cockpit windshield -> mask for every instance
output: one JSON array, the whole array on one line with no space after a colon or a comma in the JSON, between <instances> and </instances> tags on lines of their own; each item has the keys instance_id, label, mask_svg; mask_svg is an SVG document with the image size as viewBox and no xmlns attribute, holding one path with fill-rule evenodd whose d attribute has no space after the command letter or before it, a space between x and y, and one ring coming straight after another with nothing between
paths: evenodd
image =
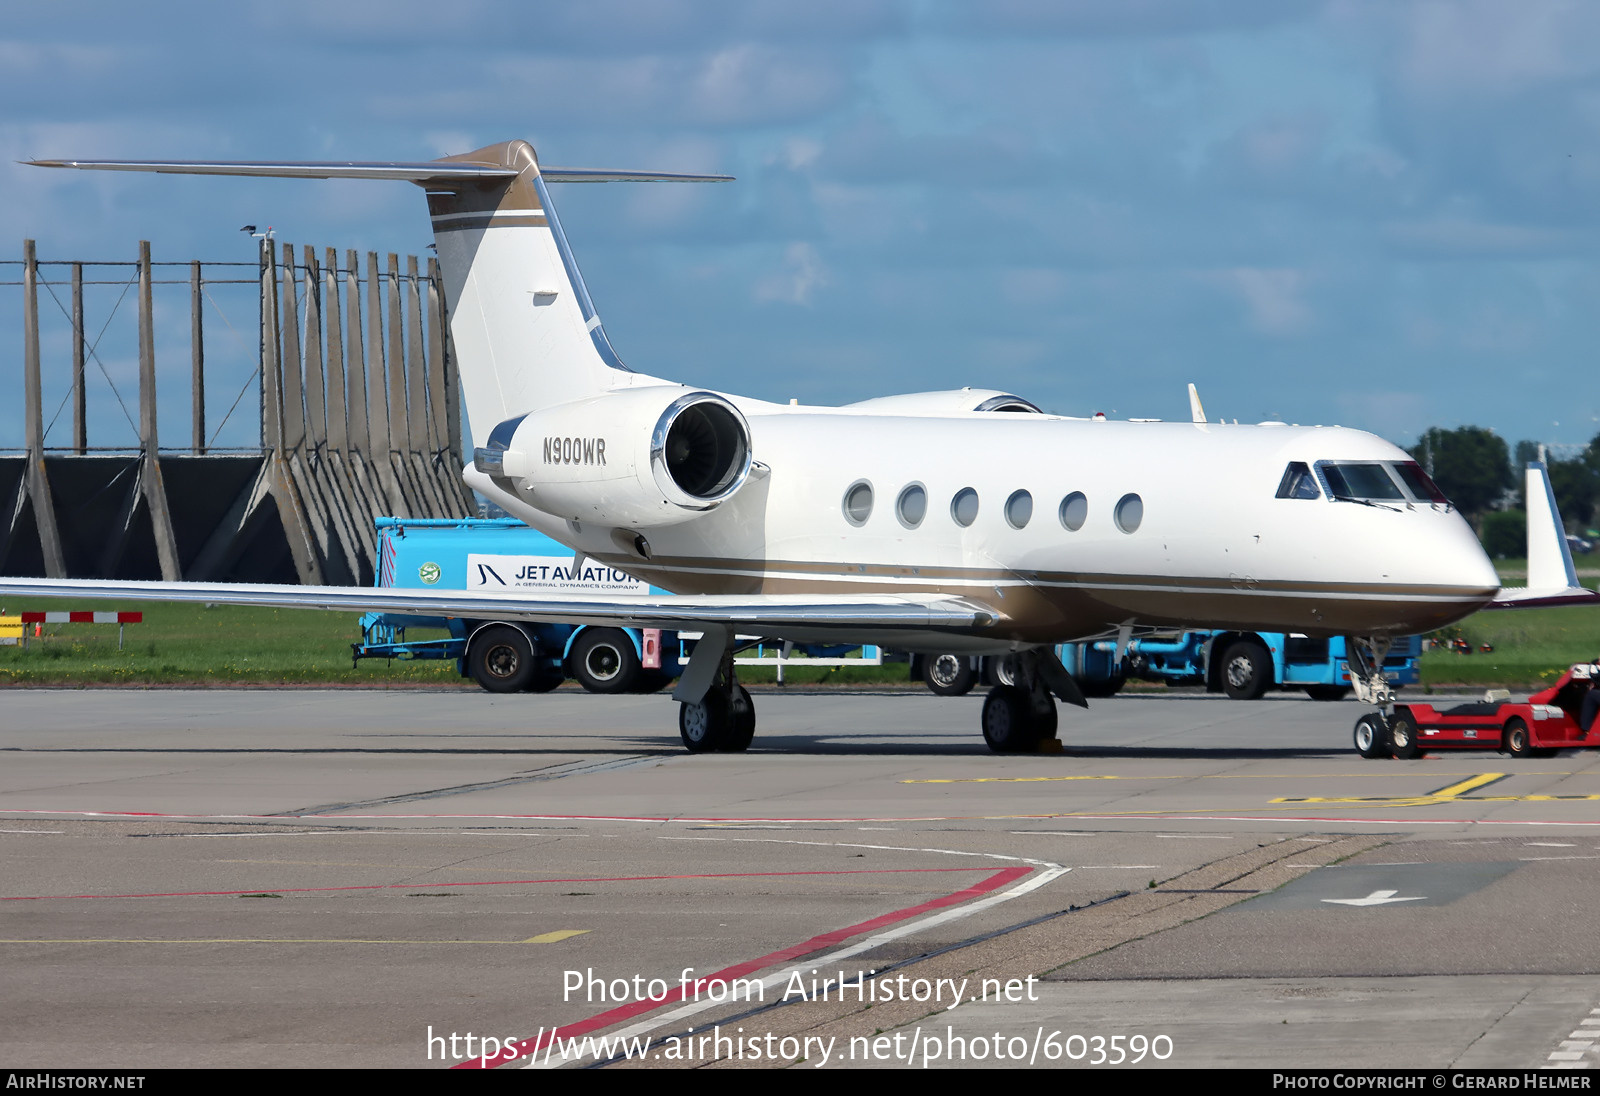
<instances>
[{"instance_id":1,"label":"cockpit windshield","mask_svg":"<svg viewBox=\"0 0 1600 1096\"><path fill-rule=\"evenodd\" d=\"M1405 495L1383 464L1375 462L1334 462L1324 461L1317 464L1330 496L1336 498L1374 500L1405 500Z\"/></svg>"},{"instance_id":2,"label":"cockpit windshield","mask_svg":"<svg viewBox=\"0 0 1600 1096\"><path fill-rule=\"evenodd\" d=\"M1288 464L1276 495L1279 499L1319 499L1321 495L1317 482L1308 465L1303 462L1295 461Z\"/></svg>"},{"instance_id":3,"label":"cockpit windshield","mask_svg":"<svg viewBox=\"0 0 1600 1096\"><path fill-rule=\"evenodd\" d=\"M1449 500L1417 462L1400 462L1393 466L1408 489L1417 499L1446 505Z\"/></svg>"},{"instance_id":4,"label":"cockpit windshield","mask_svg":"<svg viewBox=\"0 0 1600 1096\"><path fill-rule=\"evenodd\" d=\"M1375 505L1422 503L1449 506L1448 499L1422 468L1414 461L1381 462L1377 461L1318 461L1312 466L1300 461L1291 461L1286 468L1276 493L1279 499L1318 499L1325 493L1331 501L1352 501Z\"/></svg>"}]
</instances>

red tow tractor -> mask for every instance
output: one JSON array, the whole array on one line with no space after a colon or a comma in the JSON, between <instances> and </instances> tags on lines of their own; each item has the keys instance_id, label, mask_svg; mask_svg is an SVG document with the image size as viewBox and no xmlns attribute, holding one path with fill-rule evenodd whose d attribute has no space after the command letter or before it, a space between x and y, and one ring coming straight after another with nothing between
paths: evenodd
<instances>
[{"instance_id":1,"label":"red tow tractor","mask_svg":"<svg viewBox=\"0 0 1600 1096\"><path fill-rule=\"evenodd\" d=\"M1587 735L1578 725L1584 698L1591 688L1600 687L1600 663L1574 665L1551 686L1520 702L1506 699L1510 694L1490 692L1484 701L1463 704L1441 710L1426 704L1397 704L1387 722L1379 712L1363 716L1355 725L1354 746L1363 757L1413 759L1433 750L1498 750L1514 757L1552 757L1559 749L1600 747L1600 719Z\"/></svg>"}]
</instances>

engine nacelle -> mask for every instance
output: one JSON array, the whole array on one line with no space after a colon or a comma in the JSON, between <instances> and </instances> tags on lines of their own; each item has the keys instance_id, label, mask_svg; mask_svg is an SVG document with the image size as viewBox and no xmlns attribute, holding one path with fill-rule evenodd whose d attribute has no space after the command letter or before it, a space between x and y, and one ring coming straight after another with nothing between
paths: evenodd
<instances>
[{"instance_id":1,"label":"engine nacelle","mask_svg":"<svg viewBox=\"0 0 1600 1096\"><path fill-rule=\"evenodd\" d=\"M657 527L679 523L722 504L738 492L748 477L752 462L750 428L734 404L711 392L666 385L621 390L536 411L497 425L486 446L475 450L474 467L496 479L534 507L564 519L636 528Z\"/></svg>"}]
</instances>

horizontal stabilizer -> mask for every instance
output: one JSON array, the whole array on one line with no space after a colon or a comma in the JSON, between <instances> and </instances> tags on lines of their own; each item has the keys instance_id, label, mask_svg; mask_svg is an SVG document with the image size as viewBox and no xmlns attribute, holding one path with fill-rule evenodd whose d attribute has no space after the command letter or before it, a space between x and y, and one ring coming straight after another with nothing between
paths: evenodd
<instances>
[{"instance_id":1,"label":"horizontal stabilizer","mask_svg":"<svg viewBox=\"0 0 1600 1096\"><path fill-rule=\"evenodd\" d=\"M1600 604L1600 592L1577 586L1563 588L1559 587L1529 588L1503 588L1484 609L1513 609Z\"/></svg>"},{"instance_id":2,"label":"horizontal stabilizer","mask_svg":"<svg viewBox=\"0 0 1600 1096\"><path fill-rule=\"evenodd\" d=\"M518 174L517 169L500 165L442 161L404 162L230 161L46 160L26 161L32 166L73 169L278 178L327 179L370 179L408 181L418 183L454 184L514 179ZM540 175L549 182L713 182L732 181L732 176L608 169L540 167Z\"/></svg>"},{"instance_id":3,"label":"horizontal stabilizer","mask_svg":"<svg viewBox=\"0 0 1600 1096\"><path fill-rule=\"evenodd\" d=\"M341 611L409 613L460 618L682 629L722 623L751 633L782 638L789 632L807 633L905 629L983 629L996 623L996 615L963 599L942 595L919 597L886 594L857 596L693 595L600 599L578 595L488 595L459 590L237 584L17 578L0 578L0 592L17 597L56 597L226 604Z\"/></svg>"}]
</instances>

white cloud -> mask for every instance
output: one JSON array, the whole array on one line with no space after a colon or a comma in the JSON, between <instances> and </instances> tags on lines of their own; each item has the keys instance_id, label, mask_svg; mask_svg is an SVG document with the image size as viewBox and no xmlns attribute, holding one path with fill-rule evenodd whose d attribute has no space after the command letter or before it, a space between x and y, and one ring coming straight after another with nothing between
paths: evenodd
<instances>
[{"instance_id":1,"label":"white cloud","mask_svg":"<svg viewBox=\"0 0 1600 1096\"><path fill-rule=\"evenodd\" d=\"M1246 305L1248 320L1253 329L1263 334L1278 336L1294 335L1306 330L1314 320L1313 312L1303 298L1307 278L1301 270L1282 268L1275 269L1240 267L1226 272L1226 280Z\"/></svg>"},{"instance_id":2,"label":"white cloud","mask_svg":"<svg viewBox=\"0 0 1600 1096\"><path fill-rule=\"evenodd\" d=\"M828 283L827 272L813 245L805 242L795 242L786 246L782 270L757 280L754 290L755 299L763 301L776 301L799 305L809 305L814 291Z\"/></svg>"}]
</instances>

